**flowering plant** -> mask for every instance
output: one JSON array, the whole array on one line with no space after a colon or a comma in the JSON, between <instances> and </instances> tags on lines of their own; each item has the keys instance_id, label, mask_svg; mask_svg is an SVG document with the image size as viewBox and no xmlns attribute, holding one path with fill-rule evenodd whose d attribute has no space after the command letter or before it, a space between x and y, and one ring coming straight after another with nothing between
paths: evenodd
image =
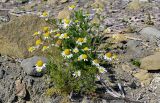
<instances>
[{"instance_id":1,"label":"flowering plant","mask_svg":"<svg viewBox=\"0 0 160 103\"><path fill-rule=\"evenodd\" d=\"M101 55L96 52L97 48L96 42L97 43L101 41L97 38L99 38L97 35L97 30L92 28L96 28L98 29L96 25L93 24L89 21L91 21L90 14L83 12L85 11L79 10L75 10L70 17L71 18L67 18L60 20L56 20L56 26L53 30L49 27L44 27L42 31L36 32L32 35L38 37L37 42L36 40L35 46L30 47L28 51L32 52L37 49L37 48L42 50L44 52L50 49L51 48L55 47L59 48L62 59L60 59L53 55L52 53L48 54L49 56L49 60L50 60L47 64L48 73L55 84L55 87L69 93L72 91L74 91L82 93L86 93L94 91L96 86L95 81L99 79L99 74L102 74L107 72L106 68L105 68L101 65L101 61L105 60L109 62L115 57L112 53L108 53ZM74 6L70 6L69 9L72 10L76 7Z\"/></svg>"}]
</instances>

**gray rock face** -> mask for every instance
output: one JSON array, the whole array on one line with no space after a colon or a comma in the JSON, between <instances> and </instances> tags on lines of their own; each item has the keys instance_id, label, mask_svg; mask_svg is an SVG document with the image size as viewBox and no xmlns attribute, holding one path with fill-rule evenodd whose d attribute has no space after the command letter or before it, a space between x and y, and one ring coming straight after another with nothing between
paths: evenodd
<instances>
[{"instance_id":1,"label":"gray rock face","mask_svg":"<svg viewBox=\"0 0 160 103\"><path fill-rule=\"evenodd\" d=\"M154 27L145 27L147 28L143 28L140 32L141 35L150 41L154 41L153 42L157 41L157 38L160 38L160 30L159 30Z\"/></svg>"},{"instance_id":2,"label":"gray rock face","mask_svg":"<svg viewBox=\"0 0 160 103\"><path fill-rule=\"evenodd\" d=\"M4 75L5 71L4 70L0 68L0 79L2 79Z\"/></svg>"},{"instance_id":3,"label":"gray rock face","mask_svg":"<svg viewBox=\"0 0 160 103\"><path fill-rule=\"evenodd\" d=\"M34 57L29 58L25 59L21 62L21 66L28 75L34 76L38 76L36 71L35 70L35 65L38 60L42 60L45 64L47 61L47 59L43 57L34 56Z\"/></svg>"},{"instance_id":4,"label":"gray rock face","mask_svg":"<svg viewBox=\"0 0 160 103\"><path fill-rule=\"evenodd\" d=\"M160 70L160 52L159 52L157 53L156 53L153 55L148 56L142 59L141 60L141 64L140 68L147 70Z\"/></svg>"}]
</instances>

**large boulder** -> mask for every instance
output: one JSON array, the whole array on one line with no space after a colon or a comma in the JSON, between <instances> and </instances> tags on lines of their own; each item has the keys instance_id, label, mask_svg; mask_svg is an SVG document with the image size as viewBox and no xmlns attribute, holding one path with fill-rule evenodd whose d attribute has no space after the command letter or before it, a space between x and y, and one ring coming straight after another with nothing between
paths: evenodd
<instances>
[{"instance_id":1,"label":"large boulder","mask_svg":"<svg viewBox=\"0 0 160 103\"><path fill-rule=\"evenodd\" d=\"M140 32L141 35L150 41L154 42L157 41L157 38L160 38L160 30L159 30L154 27L147 27L143 28Z\"/></svg>"},{"instance_id":2,"label":"large boulder","mask_svg":"<svg viewBox=\"0 0 160 103\"><path fill-rule=\"evenodd\" d=\"M32 45L34 41L32 36L34 32L41 30L43 26L49 26L49 24L44 20L36 16L32 16L32 15L30 16L24 16L18 17L11 21L1 26L0 27L0 54L2 54L16 57L21 58L28 57L31 55L28 52L27 48Z\"/></svg>"},{"instance_id":3,"label":"large boulder","mask_svg":"<svg viewBox=\"0 0 160 103\"><path fill-rule=\"evenodd\" d=\"M140 68L144 69L145 70L160 70L160 52L156 53L152 55L146 57L142 59L141 58L141 63Z\"/></svg>"}]
</instances>

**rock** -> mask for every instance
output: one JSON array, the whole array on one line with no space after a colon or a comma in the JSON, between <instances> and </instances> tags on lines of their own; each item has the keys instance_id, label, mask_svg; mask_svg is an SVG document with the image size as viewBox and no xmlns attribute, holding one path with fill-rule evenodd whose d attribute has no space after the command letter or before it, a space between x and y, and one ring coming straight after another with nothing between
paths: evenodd
<instances>
[{"instance_id":1,"label":"rock","mask_svg":"<svg viewBox=\"0 0 160 103\"><path fill-rule=\"evenodd\" d=\"M157 38L160 38L160 30L159 30L154 27L145 27L147 28L143 28L140 32L141 35L150 41L156 41Z\"/></svg>"},{"instance_id":2,"label":"rock","mask_svg":"<svg viewBox=\"0 0 160 103\"><path fill-rule=\"evenodd\" d=\"M140 60L141 63L140 68L146 70L160 70L160 52L158 52L154 54L146 57Z\"/></svg>"},{"instance_id":3,"label":"rock","mask_svg":"<svg viewBox=\"0 0 160 103\"><path fill-rule=\"evenodd\" d=\"M99 18L95 16L92 20L91 23L96 24L100 24L100 19Z\"/></svg>"},{"instance_id":4,"label":"rock","mask_svg":"<svg viewBox=\"0 0 160 103\"><path fill-rule=\"evenodd\" d=\"M45 64L47 61L47 59L43 57L34 56L34 57L29 58L25 59L21 62L21 66L28 75L35 76L42 76L43 74L44 73L46 72L44 70L43 73L37 73L35 70L35 65L38 60L42 60Z\"/></svg>"},{"instance_id":5,"label":"rock","mask_svg":"<svg viewBox=\"0 0 160 103\"><path fill-rule=\"evenodd\" d=\"M109 27L113 26L115 22L114 18L108 18L103 20L104 25L108 26Z\"/></svg>"},{"instance_id":6,"label":"rock","mask_svg":"<svg viewBox=\"0 0 160 103\"><path fill-rule=\"evenodd\" d=\"M1 69L0 70L0 79L3 79L3 77L5 73L5 71Z\"/></svg>"},{"instance_id":7,"label":"rock","mask_svg":"<svg viewBox=\"0 0 160 103\"><path fill-rule=\"evenodd\" d=\"M131 67L130 68L129 64L123 64L122 66L122 70L126 71L128 73L132 73L133 71Z\"/></svg>"},{"instance_id":8,"label":"rock","mask_svg":"<svg viewBox=\"0 0 160 103\"><path fill-rule=\"evenodd\" d=\"M60 3L64 3L68 2L68 0L60 0Z\"/></svg>"},{"instance_id":9,"label":"rock","mask_svg":"<svg viewBox=\"0 0 160 103\"><path fill-rule=\"evenodd\" d=\"M9 22L10 18L7 16L0 16L0 23L3 22Z\"/></svg>"},{"instance_id":10,"label":"rock","mask_svg":"<svg viewBox=\"0 0 160 103\"><path fill-rule=\"evenodd\" d=\"M47 0L47 4L49 5L53 5L52 6L56 4L57 2L58 4L58 0Z\"/></svg>"},{"instance_id":11,"label":"rock","mask_svg":"<svg viewBox=\"0 0 160 103\"><path fill-rule=\"evenodd\" d=\"M141 2L149 2L149 0L138 0Z\"/></svg>"},{"instance_id":12,"label":"rock","mask_svg":"<svg viewBox=\"0 0 160 103\"><path fill-rule=\"evenodd\" d=\"M113 39L113 42L118 43L118 42L122 42L127 40L127 37L125 37L129 34L123 34L117 33L119 34L114 34L111 39Z\"/></svg>"},{"instance_id":13,"label":"rock","mask_svg":"<svg viewBox=\"0 0 160 103\"><path fill-rule=\"evenodd\" d=\"M131 10L136 11L141 9L141 6L139 0L133 0L133 1L129 3L127 9Z\"/></svg>"},{"instance_id":14,"label":"rock","mask_svg":"<svg viewBox=\"0 0 160 103\"><path fill-rule=\"evenodd\" d=\"M129 56L131 56L135 57L135 58L140 56L140 54L141 56L143 51L141 47L140 48L141 42L140 41L130 40L129 39L126 45L127 47L127 52Z\"/></svg>"},{"instance_id":15,"label":"rock","mask_svg":"<svg viewBox=\"0 0 160 103\"><path fill-rule=\"evenodd\" d=\"M133 50L138 46L139 46L141 42L140 41L130 40L129 40L126 45L127 45L128 48L132 50Z\"/></svg>"},{"instance_id":16,"label":"rock","mask_svg":"<svg viewBox=\"0 0 160 103\"><path fill-rule=\"evenodd\" d=\"M32 45L34 41L32 36L34 32L41 30L43 26L50 26L46 21L36 16L32 16L32 15L30 16L23 16L16 18L13 20L1 26L0 29L1 33L0 31L0 53L4 55L14 56L15 57L22 58L31 56L33 54L29 54L27 48Z\"/></svg>"},{"instance_id":17,"label":"rock","mask_svg":"<svg viewBox=\"0 0 160 103\"><path fill-rule=\"evenodd\" d=\"M57 17L59 19L71 18L70 17L71 13L72 12L67 9L62 9L64 10L60 11Z\"/></svg>"},{"instance_id":18,"label":"rock","mask_svg":"<svg viewBox=\"0 0 160 103\"><path fill-rule=\"evenodd\" d=\"M90 103L91 101L86 98L88 97L84 97L82 100L82 103Z\"/></svg>"},{"instance_id":19,"label":"rock","mask_svg":"<svg viewBox=\"0 0 160 103\"><path fill-rule=\"evenodd\" d=\"M26 101L26 103L34 103L31 101Z\"/></svg>"},{"instance_id":20,"label":"rock","mask_svg":"<svg viewBox=\"0 0 160 103\"><path fill-rule=\"evenodd\" d=\"M10 0L0 0L0 2L5 3L9 1Z\"/></svg>"},{"instance_id":21,"label":"rock","mask_svg":"<svg viewBox=\"0 0 160 103\"><path fill-rule=\"evenodd\" d=\"M16 90L16 94L18 97L25 98L27 93L26 91L26 87L25 83L20 80L16 80L15 83L16 88L15 86Z\"/></svg>"},{"instance_id":22,"label":"rock","mask_svg":"<svg viewBox=\"0 0 160 103\"><path fill-rule=\"evenodd\" d=\"M145 70L139 70L138 73L133 74L133 76L137 78L140 82L142 86L146 86L149 85L152 79L152 76Z\"/></svg>"},{"instance_id":23,"label":"rock","mask_svg":"<svg viewBox=\"0 0 160 103\"><path fill-rule=\"evenodd\" d=\"M17 3L25 3L29 2L29 0L16 0Z\"/></svg>"},{"instance_id":24,"label":"rock","mask_svg":"<svg viewBox=\"0 0 160 103\"><path fill-rule=\"evenodd\" d=\"M95 0L95 1L91 6L95 8L104 8L105 7L105 3L104 0ZM108 0L106 0L106 1L107 1Z\"/></svg>"},{"instance_id":25,"label":"rock","mask_svg":"<svg viewBox=\"0 0 160 103\"><path fill-rule=\"evenodd\" d=\"M45 97L42 101L45 103L61 103L62 97L58 96L55 98L51 97L53 98L47 97ZM66 102L62 102L63 103L67 103Z\"/></svg>"},{"instance_id":26,"label":"rock","mask_svg":"<svg viewBox=\"0 0 160 103\"><path fill-rule=\"evenodd\" d=\"M151 87L153 91L157 93L160 93L160 77L159 76L155 76L157 77L154 77L152 81L151 80L150 89Z\"/></svg>"}]
</instances>

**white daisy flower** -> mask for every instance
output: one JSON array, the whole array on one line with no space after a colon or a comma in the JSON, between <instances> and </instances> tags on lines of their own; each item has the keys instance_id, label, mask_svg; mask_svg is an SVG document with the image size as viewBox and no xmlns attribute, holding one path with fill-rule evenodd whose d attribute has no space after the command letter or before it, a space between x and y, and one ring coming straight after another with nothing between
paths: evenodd
<instances>
[{"instance_id":1,"label":"white daisy flower","mask_svg":"<svg viewBox=\"0 0 160 103\"><path fill-rule=\"evenodd\" d=\"M65 39L69 38L68 34L66 33L62 34L59 36L59 39Z\"/></svg>"},{"instance_id":2,"label":"white daisy flower","mask_svg":"<svg viewBox=\"0 0 160 103\"><path fill-rule=\"evenodd\" d=\"M67 8L69 8L69 10L71 10L75 9L76 6L75 5L71 5Z\"/></svg>"},{"instance_id":3,"label":"white daisy flower","mask_svg":"<svg viewBox=\"0 0 160 103\"><path fill-rule=\"evenodd\" d=\"M72 22L68 19L63 19L62 21L62 25L65 30L71 23Z\"/></svg>"},{"instance_id":4,"label":"white daisy flower","mask_svg":"<svg viewBox=\"0 0 160 103\"><path fill-rule=\"evenodd\" d=\"M47 32L43 34L44 39L49 39L50 37L50 32Z\"/></svg>"},{"instance_id":5,"label":"white daisy flower","mask_svg":"<svg viewBox=\"0 0 160 103\"><path fill-rule=\"evenodd\" d=\"M33 46L32 46L28 48L28 51L31 52L35 51L37 49Z\"/></svg>"},{"instance_id":6,"label":"white daisy flower","mask_svg":"<svg viewBox=\"0 0 160 103\"><path fill-rule=\"evenodd\" d=\"M89 51L92 50L87 47L86 47L82 49L84 50L82 51Z\"/></svg>"},{"instance_id":7,"label":"white daisy flower","mask_svg":"<svg viewBox=\"0 0 160 103\"><path fill-rule=\"evenodd\" d=\"M73 56L73 54L72 54L70 49L66 49L62 52L62 56L66 58L72 58Z\"/></svg>"},{"instance_id":8,"label":"white daisy flower","mask_svg":"<svg viewBox=\"0 0 160 103\"><path fill-rule=\"evenodd\" d=\"M109 51L109 53L107 53L104 55L104 59L110 61L112 61L112 55Z\"/></svg>"},{"instance_id":9,"label":"white daisy flower","mask_svg":"<svg viewBox=\"0 0 160 103\"><path fill-rule=\"evenodd\" d=\"M98 80L102 80L101 79L100 75L96 75L96 79Z\"/></svg>"},{"instance_id":10,"label":"white daisy flower","mask_svg":"<svg viewBox=\"0 0 160 103\"><path fill-rule=\"evenodd\" d=\"M45 11L41 13L40 17L49 17L49 15L50 11Z\"/></svg>"},{"instance_id":11,"label":"white daisy flower","mask_svg":"<svg viewBox=\"0 0 160 103\"><path fill-rule=\"evenodd\" d=\"M42 49L42 51L44 51L48 49L50 47L48 46L43 46Z\"/></svg>"},{"instance_id":12,"label":"white daisy flower","mask_svg":"<svg viewBox=\"0 0 160 103\"><path fill-rule=\"evenodd\" d=\"M104 73L108 71L104 68L105 67L100 66L98 66L99 73Z\"/></svg>"},{"instance_id":13,"label":"white daisy flower","mask_svg":"<svg viewBox=\"0 0 160 103\"><path fill-rule=\"evenodd\" d=\"M43 44L41 39L37 39L39 40L36 40L35 44L36 44L35 48L39 48L40 45Z\"/></svg>"},{"instance_id":14,"label":"white daisy flower","mask_svg":"<svg viewBox=\"0 0 160 103\"><path fill-rule=\"evenodd\" d=\"M78 57L78 61L84 60L82 61L88 61L88 56L85 54L83 54Z\"/></svg>"},{"instance_id":15,"label":"white daisy flower","mask_svg":"<svg viewBox=\"0 0 160 103\"><path fill-rule=\"evenodd\" d=\"M35 66L37 67L35 67L37 72L42 72L42 70L46 68L46 64L45 63L44 64L42 60L38 60Z\"/></svg>"},{"instance_id":16,"label":"white daisy flower","mask_svg":"<svg viewBox=\"0 0 160 103\"><path fill-rule=\"evenodd\" d=\"M99 66L101 65L99 65L99 61L100 60L96 59L92 61L92 65Z\"/></svg>"},{"instance_id":17,"label":"white daisy flower","mask_svg":"<svg viewBox=\"0 0 160 103\"><path fill-rule=\"evenodd\" d=\"M79 51L79 49L77 47L73 49L74 54L75 53L78 53Z\"/></svg>"},{"instance_id":18,"label":"white daisy flower","mask_svg":"<svg viewBox=\"0 0 160 103\"><path fill-rule=\"evenodd\" d=\"M73 76L78 77L82 76L81 75L81 71L79 70L75 72L74 72Z\"/></svg>"},{"instance_id":19,"label":"white daisy flower","mask_svg":"<svg viewBox=\"0 0 160 103\"><path fill-rule=\"evenodd\" d=\"M82 44L87 42L87 39L85 38L78 38L76 42L76 44L81 45L82 45Z\"/></svg>"}]
</instances>

